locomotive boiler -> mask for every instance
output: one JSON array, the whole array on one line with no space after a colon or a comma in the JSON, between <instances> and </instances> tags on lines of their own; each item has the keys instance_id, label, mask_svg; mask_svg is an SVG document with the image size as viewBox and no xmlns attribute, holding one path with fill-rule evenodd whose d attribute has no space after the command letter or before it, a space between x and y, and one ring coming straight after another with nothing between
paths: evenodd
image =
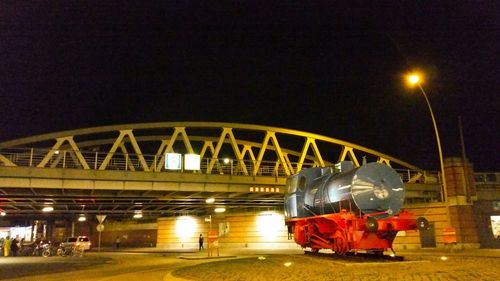
<instances>
[{"instance_id":1,"label":"locomotive boiler","mask_svg":"<svg viewBox=\"0 0 500 281\"><path fill-rule=\"evenodd\" d=\"M331 167L305 169L288 178L285 199L285 220L289 233L293 235L295 242L304 248L309 247L314 252L324 249L331 249L336 253L342 255L348 252L362 250L378 254L382 254L384 250L392 249L392 243L398 231L407 230L426 229L428 225L426 218L416 218L415 215L402 209L405 196L404 185L399 175L389 166L379 163L368 163L356 168L351 161L343 161Z\"/></svg>"}]
</instances>

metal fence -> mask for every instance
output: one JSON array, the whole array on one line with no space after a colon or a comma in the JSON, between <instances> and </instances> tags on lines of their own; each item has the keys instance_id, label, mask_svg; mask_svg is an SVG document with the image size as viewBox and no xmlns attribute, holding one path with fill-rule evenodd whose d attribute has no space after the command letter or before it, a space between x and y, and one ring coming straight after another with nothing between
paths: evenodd
<instances>
[{"instance_id":1,"label":"metal fence","mask_svg":"<svg viewBox=\"0 0 500 281\"><path fill-rule=\"evenodd\" d=\"M16 166L27 167L37 167L50 153L52 154L43 167L50 168L83 169L82 161L78 160L78 155L72 150L26 149L11 149L0 149L0 154L11 162ZM197 172L216 174L245 175L254 175L255 168L259 170L255 173L258 176L263 176L286 177L286 172L282 165L278 165L276 161L266 161L242 160L226 158L202 158L200 162L200 168ZM138 171L145 171L158 172L164 170L164 159L161 155L135 154L115 152L105 167L105 170ZM93 170L99 170L108 156L108 152L79 151L80 152L89 168ZM314 163L304 163L302 167L305 168L312 167ZM147 169L144 169L141 158L146 162ZM190 173L196 171L186 171L182 169L180 172ZM4 166L7 164L0 160L0 166ZM290 163L293 167L297 167L297 163ZM211 164L212 168L208 171Z\"/></svg>"},{"instance_id":2,"label":"metal fence","mask_svg":"<svg viewBox=\"0 0 500 281\"><path fill-rule=\"evenodd\" d=\"M488 184L495 185L499 185L500 183L500 173L492 172L482 172L480 173L474 173L474 177L476 184L483 185Z\"/></svg>"},{"instance_id":3,"label":"metal fence","mask_svg":"<svg viewBox=\"0 0 500 281\"><path fill-rule=\"evenodd\" d=\"M188 173L198 172L214 174L235 175L254 175L254 171L258 166L257 176L287 177L284 167L275 161L262 161L259 163L253 160L241 160L245 165L241 165L239 159L221 158L202 158L200 164L200 170L196 171L187 171L181 170L180 172ZM46 160L44 167L50 168L83 169L81 161L73 150L57 150L26 148L10 148L0 150L0 154L17 166L28 167L37 167L51 151L52 152L50 158ZM115 152L105 167L105 170L138 171L145 171L141 162L142 157L147 165L147 170L153 172L158 172L164 170L164 158L160 155L143 154L143 155ZM405 169L396 169L404 182L427 183L435 184L440 183L440 176L439 172L426 171L420 171ZM95 170L100 169L106 158L109 152L79 151L90 169ZM480 179L491 179L491 174L481 175ZM302 168L308 168L313 166L313 163L304 163ZM293 167L297 167L297 163L290 163ZM213 161L211 170L209 172L209 167ZM1 160L0 165L6 165ZM496 174L496 181L500 177ZM247 173L244 172L243 166L245 167Z\"/></svg>"}]
</instances>

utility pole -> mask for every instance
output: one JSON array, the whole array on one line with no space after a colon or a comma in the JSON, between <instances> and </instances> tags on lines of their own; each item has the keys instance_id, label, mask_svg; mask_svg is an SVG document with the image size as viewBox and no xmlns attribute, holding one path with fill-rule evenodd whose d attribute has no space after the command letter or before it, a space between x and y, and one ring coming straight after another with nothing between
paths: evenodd
<instances>
[{"instance_id":1,"label":"utility pole","mask_svg":"<svg viewBox=\"0 0 500 281\"><path fill-rule=\"evenodd\" d=\"M459 134L460 134L461 148L463 169L463 189L466 200L466 202L470 202L469 195L468 185L467 168L467 164L465 147L463 134L463 130L461 116L458 116Z\"/></svg>"}]
</instances>

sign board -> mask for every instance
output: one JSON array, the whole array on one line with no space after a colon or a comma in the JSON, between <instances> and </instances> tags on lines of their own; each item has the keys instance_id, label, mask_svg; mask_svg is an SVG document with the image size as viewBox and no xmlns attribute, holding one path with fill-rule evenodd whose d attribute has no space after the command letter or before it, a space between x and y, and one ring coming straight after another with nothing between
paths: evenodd
<instances>
[{"instance_id":1,"label":"sign board","mask_svg":"<svg viewBox=\"0 0 500 281\"><path fill-rule=\"evenodd\" d=\"M104 225L103 224L99 224L96 226L96 230L99 232L102 232L104 229Z\"/></svg>"},{"instance_id":2,"label":"sign board","mask_svg":"<svg viewBox=\"0 0 500 281\"><path fill-rule=\"evenodd\" d=\"M213 243L213 241L218 240L219 236L218 238L218 231L216 230L210 230L208 234L208 239L209 243Z\"/></svg>"},{"instance_id":3,"label":"sign board","mask_svg":"<svg viewBox=\"0 0 500 281\"><path fill-rule=\"evenodd\" d=\"M229 222L222 222L218 224L218 234L220 237L223 236L227 235L229 232Z\"/></svg>"},{"instance_id":4,"label":"sign board","mask_svg":"<svg viewBox=\"0 0 500 281\"><path fill-rule=\"evenodd\" d=\"M181 170L182 160L182 155L177 153L166 153L165 156L165 169L168 170Z\"/></svg>"},{"instance_id":5,"label":"sign board","mask_svg":"<svg viewBox=\"0 0 500 281\"><path fill-rule=\"evenodd\" d=\"M96 217L100 224L102 224L106 217L106 215L96 215Z\"/></svg>"},{"instance_id":6,"label":"sign board","mask_svg":"<svg viewBox=\"0 0 500 281\"><path fill-rule=\"evenodd\" d=\"M185 154L184 157L184 169L187 170L200 170L200 164L201 160L200 159L200 155L194 154Z\"/></svg>"},{"instance_id":7,"label":"sign board","mask_svg":"<svg viewBox=\"0 0 500 281\"><path fill-rule=\"evenodd\" d=\"M219 240L214 240L212 244L212 246L217 248L218 246L219 248Z\"/></svg>"}]
</instances>

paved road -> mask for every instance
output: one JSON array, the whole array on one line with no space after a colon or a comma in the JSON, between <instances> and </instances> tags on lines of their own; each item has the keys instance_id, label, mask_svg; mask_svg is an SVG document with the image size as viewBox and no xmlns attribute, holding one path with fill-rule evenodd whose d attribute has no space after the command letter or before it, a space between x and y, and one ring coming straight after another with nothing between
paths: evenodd
<instances>
[{"instance_id":1,"label":"paved road","mask_svg":"<svg viewBox=\"0 0 500 281\"><path fill-rule=\"evenodd\" d=\"M237 280L302 280L300 276L319 277L314 280L367 280L374 281L373 277L386 271L386 275L380 275L388 280L400 274L403 280L447 280L447 276L455 280L500 280L500 268L495 265L500 263L500 250L484 251L479 250L458 252L419 251L402 253L412 262L379 265L375 262L342 261L308 256L297 250L227 250L220 253L226 258L216 259L207 259L206 253L175 253L157 252L153 249L144 249L137 252L90 252L84 258L64 257L18 257L0 258L0 280L25 281L29 280L50 281L56 280L87 281L102 281L125 280L142 281L157 280L161 281L200 280ZM295 265L285 270L299 272L283 276L283 263L291 259ZM335 273L323 274L317 270L320 266L324 268L333 268ZM259 263L257 256L267 255L267 263ZM446 262L441 261L440 257L446 255L450 259ZM260 271L255 270L254 264L259 267ZM215 263L202 265L209 262Z\"/></svg>"},{"instance_id":2,"label":"paved road","mask_svg":"<svg viewBox=\"0 0 500 281\"><path fill-rule=\"evenodd\" d=\"M61 280L88 281L139 280L143 281L150 280L178 280L170 276L170 272L180 267L199 264L206 260L187 260L179 259L177 254L137 253L88 253L85 257L81 258L73 257L51 257L45 259L41 257L20 257L4 258L0 259L0 280L7 280L26 281L30 280L45 281Z\"/></svg>"}]
</instances>

